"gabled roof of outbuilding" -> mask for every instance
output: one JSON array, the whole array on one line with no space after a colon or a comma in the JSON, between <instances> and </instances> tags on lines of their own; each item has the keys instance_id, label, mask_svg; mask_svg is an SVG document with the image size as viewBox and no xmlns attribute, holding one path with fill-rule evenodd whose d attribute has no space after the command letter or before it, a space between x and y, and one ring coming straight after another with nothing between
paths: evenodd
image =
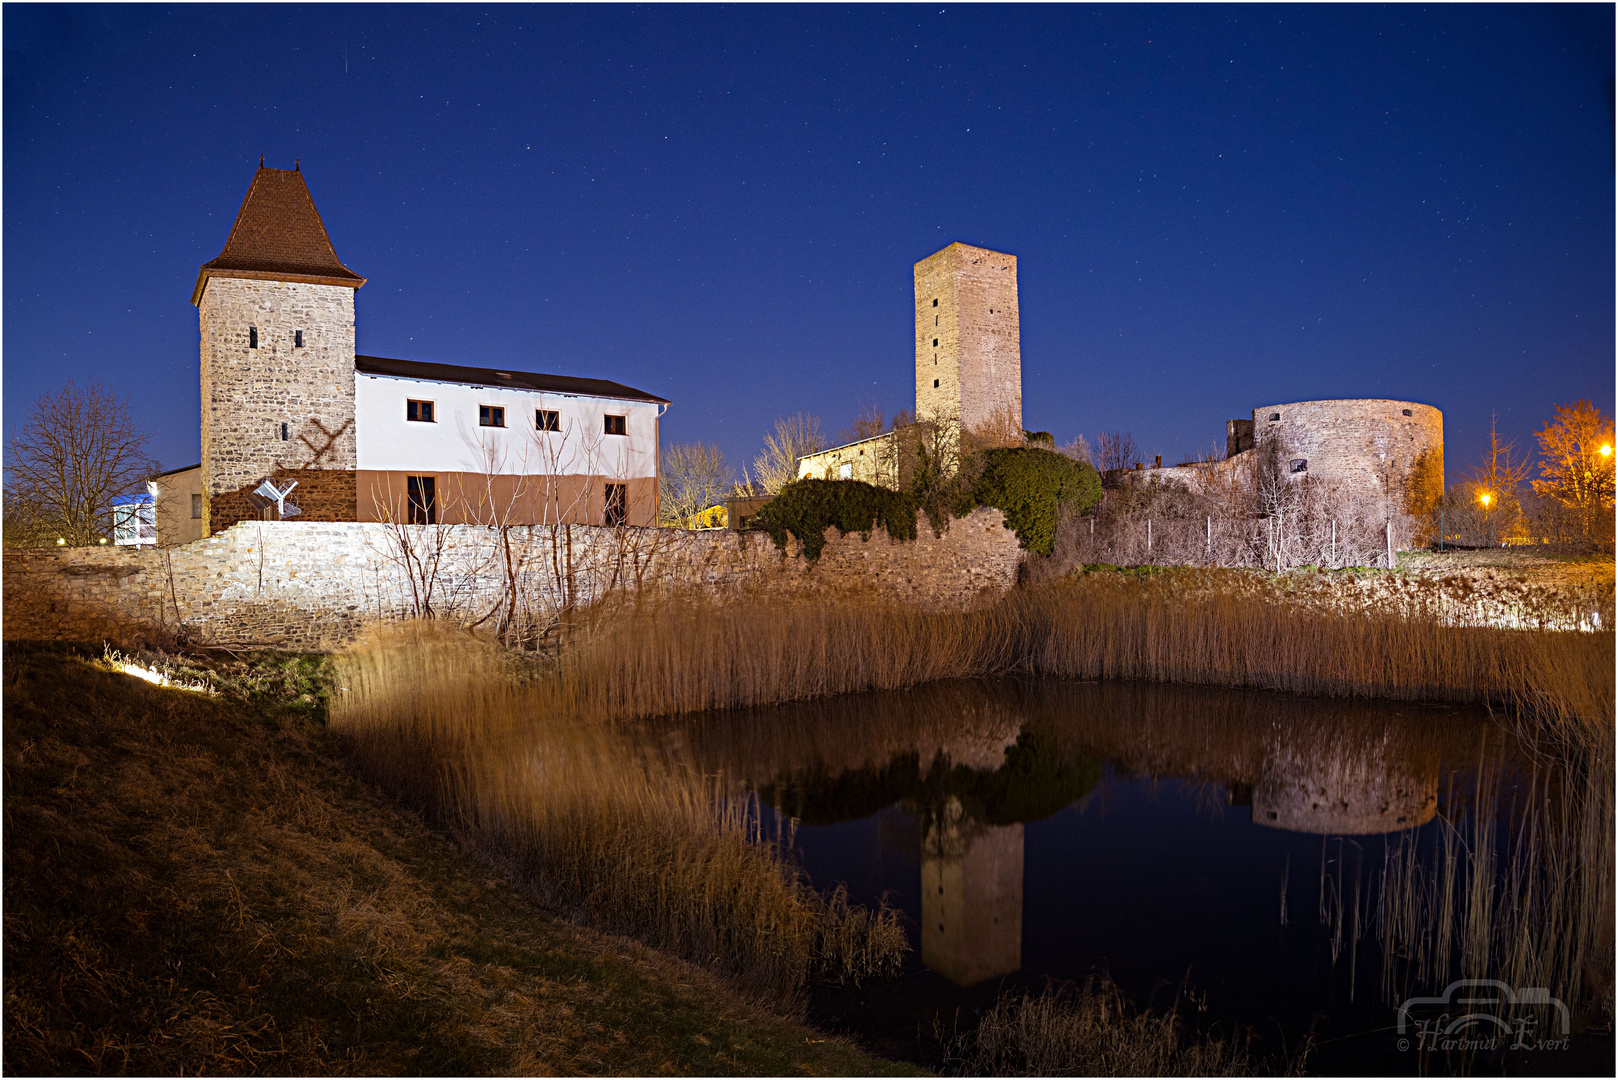
<instances>
[{"instance_id":1,"label":"gabled roof of outbuilding","mask_svg":"<svg viewBox=\"0 0 1618 1080\"><path fill-rule=\"evenodd\" d=\"M348 269L337 257L300 170L269 169L261 165L256 172L220 256L201 266L192 298L193 305L199 303L209 276L266 279L346 286L357 289L367 280Z\"/></svg>"},{"instance_id":2,"label":"gabled roof of outbuilding","mask_svg":"<svg viewBox=\"0 0 1618 1080\"><path fill-rule=\"evenodd\" d=\"M361 374L388 376L428 381L457 383L536 391L564 395L609 398L670 405L667 399L612 381L500 369L479 368L445 364L356 355L354 368Z\"/></svg>"}]
</instances>

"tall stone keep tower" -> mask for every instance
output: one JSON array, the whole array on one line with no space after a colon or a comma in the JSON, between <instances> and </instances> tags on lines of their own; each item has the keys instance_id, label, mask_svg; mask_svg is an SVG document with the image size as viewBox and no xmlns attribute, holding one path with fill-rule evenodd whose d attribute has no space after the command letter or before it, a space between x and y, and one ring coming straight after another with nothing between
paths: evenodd
<instances>
[{"instance_id":1,"label":"tall stone keep tower","mask_svg":"<svg viewBox=\"0 0 1618 1080\"><path fill-rule=\"evenodd\" d=\"M914 265L916 349L916 410L918 419L956 421L968 430L1005 427L1021 434L1022 416L1017 260L1015 256L955 242Z\"/></svg>"},{"instance_id":2,"label":"tall stone keep tower","mask_svg":"<svg viewBox=\"0 0 1618 1080\"><path fill-rule=\"evenodd\" d=\"M264 168L261 161L221 254L201 267L192 298L200 315L203 529L206 536L244 519L276 516L272 505L251 493L266 479L299 482L289 501L301 509L301 520L351 521L356 519L355 346L354 293L366 281L339 262L300 171Z\"/></svg>"}]
</instances>

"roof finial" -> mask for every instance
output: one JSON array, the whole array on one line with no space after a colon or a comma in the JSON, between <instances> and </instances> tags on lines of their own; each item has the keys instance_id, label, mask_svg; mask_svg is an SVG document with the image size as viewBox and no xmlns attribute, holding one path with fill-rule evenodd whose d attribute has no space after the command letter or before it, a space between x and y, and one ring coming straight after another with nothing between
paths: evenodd
<instances>
[{"instance_id":1,"label":"roof finial","mask_svg":"<svg viewBox=\"0 0 1618 1080\"><path fill-rule=\"evenodd\" d=\"M299 158L295 157L295 162L294 171L300 171Z\"/></svg>"},{"instance_id":2,"label":"roof finial","mask_svg":"<svg viewBox=\"0 0 1618 1080\"><path fill-rule=\"evenodd\" d=\"M260 163L259 168L265 168L265 156L261 153Z\"/></svg>"}]
</instances>

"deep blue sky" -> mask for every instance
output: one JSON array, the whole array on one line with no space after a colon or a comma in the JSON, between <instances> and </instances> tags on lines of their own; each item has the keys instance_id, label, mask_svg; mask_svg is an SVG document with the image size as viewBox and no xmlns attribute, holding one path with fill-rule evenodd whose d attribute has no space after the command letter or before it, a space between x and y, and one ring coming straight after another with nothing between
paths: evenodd
<instances>
[{"instance_id":1,"label":"deep blue sky","mask_svg":"<svg viewBox=\"0 0 1618 1080\"><path fill-rule=\"evenodd\" d=\"M1493 409L1525 450L1555 403L1587 396L1611 415L1614 399L1613 7L1068 7L78 7L4 6L4 417L9 434L33 399L71 377L99 379L134 402L166 467L198 460L198 324L189 297L199 264L218 254L257 163L302 168L341 259L370 280L356 298L361 353L616 379L672 399L663 441L717 440L736 465L751 459L774 416L801 409L821 415L831 436L871 399L890 411L913 404L911 264L955 239L1015 253L1020 263L1025 424L1061 438L1121 428L1170 461L1223 440L1223 422L1270 402L1357 396L1418 399L1444 409L1451 476L1475 462Z\"/></svg>"}]
</instances>

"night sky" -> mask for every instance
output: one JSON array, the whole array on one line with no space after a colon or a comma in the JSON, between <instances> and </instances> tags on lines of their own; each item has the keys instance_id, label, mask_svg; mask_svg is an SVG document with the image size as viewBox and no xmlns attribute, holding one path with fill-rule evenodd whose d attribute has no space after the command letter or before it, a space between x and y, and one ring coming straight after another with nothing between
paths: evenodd
<instances>
[{"instance_id":1,"label":"night sky","mask_svg":"<svg viewBox=\"0 0 1618 1080\"><path fill-rule=\"evenodd\" d=\"M96 378L133 403L165 468L199 459L197 315L189 300L199 264L218 254L257 164L301 167L341 260L370 281L356 296L361 353L612 379L671 398L663 441L716 441L736 465L751 461L775 416L801 410L820 415L831 437L863 406L913 407L912 264L956 239L1016 254L1020 272L1025 425L1066 439L1119 428L1168 463L1223 443L1223 422L1261 405L1319 398L1392 397L1431 403L1445 412L1450 477L1476 463L1492 413L1525 450L1555 404L1587 396L1610 415L1615 404L1613 6L1057 7L78 7L4 6L4 420L9 435L34 399L72 378Z\"/></svg>"}]
</instances>

